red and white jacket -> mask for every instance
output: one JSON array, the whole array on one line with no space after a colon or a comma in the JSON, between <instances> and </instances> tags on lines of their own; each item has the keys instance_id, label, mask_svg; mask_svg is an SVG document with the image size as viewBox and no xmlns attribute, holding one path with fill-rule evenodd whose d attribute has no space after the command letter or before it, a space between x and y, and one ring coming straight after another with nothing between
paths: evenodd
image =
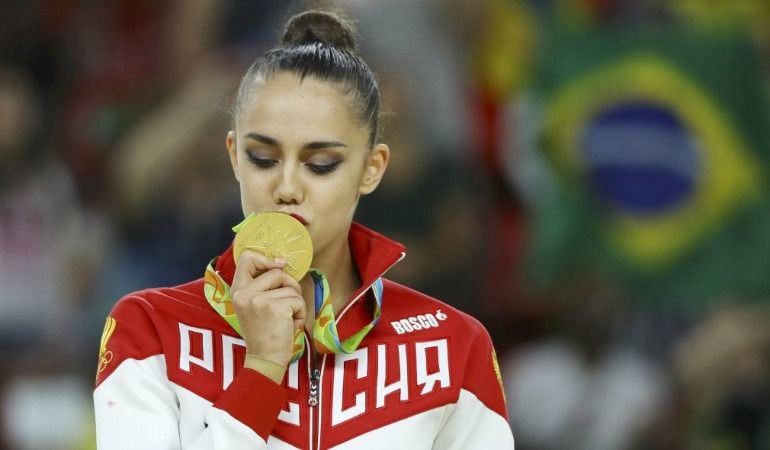
<instances>
[{"instance_id":1,"label":"red and white jacket","mask_svg":"<svg viewBox=\"0 0 770 450\"><path fill-rule=\"evenodd\" d=\"M492 343L484 327L475 319L439 301L391 281L383 280L382 317L352 354L311 355L310 350L289 367L281 386L253 370L242 368L246 344L209 305L203 295L203 280L199 279L177 287L145 290L125 296L112 309L103 337L94 395L98 449L445 449L513 449L514 445ZM363 285L337 314L339 335L342 340L372 320L372 304L368 296L372 285L405 254L403 246L354 223L348 239ZM231 248L218 259L216 270L230 283L235 270ZM310 406L310 397L318 398L317 406Z\"/></svg>"}]
</instances>

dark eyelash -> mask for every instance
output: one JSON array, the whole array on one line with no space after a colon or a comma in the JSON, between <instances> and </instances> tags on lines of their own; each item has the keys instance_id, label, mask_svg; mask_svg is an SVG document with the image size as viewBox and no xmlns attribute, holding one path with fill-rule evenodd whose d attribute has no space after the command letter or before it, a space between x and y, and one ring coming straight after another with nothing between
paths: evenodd
<instances>
[{"instance_id":1,"label":"dark eyelash","mask_svg":"<svg viewBox=\"0 0 770 450\"><path fill-rule=\"evenodd\" d=\"M248 158L252 163L258 167L263 169L270 168L276 165L277 161L272 159L260 158L254 155L250 152L246 152Z\"/></svg>"},{"instance_id":2,"label":"dark eyelash","mask_svg":"<svg viewBox=\"0 0 770 450\"><path fill-rule=\"evenodd\" d=\"M311 170L313 173L321 175L329 173L335 170L342 162L342 159L334 162L327 164L322 165L309 163L306 164L309 170Z\"/></svg>"}]
</instances>

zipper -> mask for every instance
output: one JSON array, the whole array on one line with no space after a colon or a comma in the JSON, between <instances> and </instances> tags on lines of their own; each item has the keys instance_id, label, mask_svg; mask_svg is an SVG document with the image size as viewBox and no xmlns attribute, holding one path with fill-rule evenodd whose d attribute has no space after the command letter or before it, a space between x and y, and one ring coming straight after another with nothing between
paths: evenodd
<instances>
[{"instance_id":1,"label":"zipper","mask_svg":"<svg viewBox=\"0 0 770 450\"><path fill-rule=\"evenodd\" d=\"M318 367L318 357L313 344L307 332L305 330L306 349L308 360L309 384L308 400L310 425L309 430L309 449L313 449L320 448L320 403L320 393L321 371Z\"/></svg>"},{"instance_id":2,"label":"zipper","mask_svg":"<svg viewBox=\"0 0 770 450\"><path fill-rule=\"evenodd\" d=\"M318 373L319 377L318 407L315 408L316 412L316 426L314 427L315 433L315 441L317 449L321 449L321 426L323 419L323 408L321 402L322 394L320 391L321 386L320 383L320 378L321 374L325 371L326 361L326 355L321 355L321 369Z\"/></svg>"},{"instance_id":3,"label":"zipper","mask_svg":"<svg viewBox=\"0 0 770 450\"><path fill-rule=\"evenodd\" d=\"M319 402L319 390L320 370L317 368L312 368L310 376L310 385L308 401L308 405L311 407L316 407Z\"/></svg>"},{"instance_id":4,"label":"zipper","mask_svg":"<svg viewBox=\"0 0 770 450\"><path fill-rule=\"evenodd\" d=\"M315 408L319 402L319 393L320 371L318 368L318 357L310 335L306 330L305 332L306 350L308 354L308 368L310 380L308 398L308 404L311 408Z\"/></svg>"}]
</instances>

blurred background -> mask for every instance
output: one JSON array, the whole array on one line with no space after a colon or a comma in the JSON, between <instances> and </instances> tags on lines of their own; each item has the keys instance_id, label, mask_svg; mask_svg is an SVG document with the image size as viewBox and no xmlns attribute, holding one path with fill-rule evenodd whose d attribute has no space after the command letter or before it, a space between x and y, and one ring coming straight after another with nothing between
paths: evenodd
<instances>
[{"instance_id":1,"label":"blurred background","mask_svg":"<svg viewBox=\"0 0 770 450\"><path fill-rule=\"evenodd\" d=\"M498 351L518 450L688 449L745 450L770 449L770 6L769 0L342 0L326 2L357 20L365 56L379 76L386 109L385 138L395 153L381 189L360 203L357 220L407 244L408 256L389 275L474 314L488 327ZM300 0L33 0L22 2L0 1L0 449L93 449L91 395L103 322L113 303L128 292L150 286L172 285L201 276L206 263L230 244L232 227L241 217L238 190L223 147L235 87L250 62L275 43L286 18L306 7Z\"/></svg>"}]
</instances>

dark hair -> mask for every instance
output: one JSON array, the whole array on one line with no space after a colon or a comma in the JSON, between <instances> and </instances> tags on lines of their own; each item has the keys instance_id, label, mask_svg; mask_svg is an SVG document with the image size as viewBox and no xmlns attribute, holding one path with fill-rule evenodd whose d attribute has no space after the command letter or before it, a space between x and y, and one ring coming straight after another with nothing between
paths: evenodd
<instances>
[{"instance_id":1,"label":"dark hair","mask_svg":"<svg viewBox=\"0 0 770 450\"><path fill-rule=\"evenodd\" d=\"M280 72L291 72L303 79L308 76L337 83L349 94L353 97L359 118L370 127L369 146L373 145L378 139L380 98L378 85L374 74L358 53L355 29L351 21L336 13L317 10L310 10L293 16L288 20L280 44L267 52L250 66L240 84L233 108L233 116L236 117L258 79L266 79Z\"/></svg>"}]
</instances>

